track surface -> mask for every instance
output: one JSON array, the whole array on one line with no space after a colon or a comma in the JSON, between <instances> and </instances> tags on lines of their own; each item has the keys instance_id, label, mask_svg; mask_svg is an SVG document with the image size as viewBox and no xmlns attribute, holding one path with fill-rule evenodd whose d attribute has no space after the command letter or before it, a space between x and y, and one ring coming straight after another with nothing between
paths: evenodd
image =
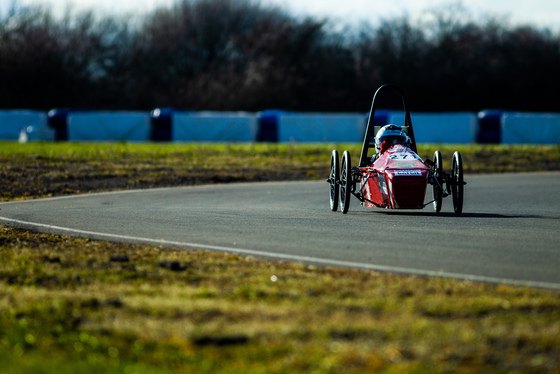
<instances>
[{"instance_id":1,"label":"track surface","mask_svg":"<svg viewBox=\"0 0 560 374\"><path fill-rule=\"evenodd\" d=\"M129 241L236 252L264 257L334 266L344 266L420 274L435 274L452 277L556 288L560 288L560 172L474 176L466 177L464 213L458 217L452 213L451 197L444 199L442 213L435 214L431 206L419 211L394 211L364 208L353 197L348 215L330 212L328 204L328 185L324 182L304 182L219 185L107 193L5 203L0 203L0 224L47 232L121 241ZM428 190L427 202L431 194Z\"/></svg>"}]
</instances>

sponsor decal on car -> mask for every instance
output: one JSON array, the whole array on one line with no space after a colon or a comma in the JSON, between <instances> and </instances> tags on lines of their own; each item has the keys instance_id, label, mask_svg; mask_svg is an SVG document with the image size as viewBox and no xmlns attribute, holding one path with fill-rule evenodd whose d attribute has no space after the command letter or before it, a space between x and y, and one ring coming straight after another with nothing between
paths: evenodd
<instances>
[{"instance_id":1,"label":"sponsor decal on car","mask_svg":"<svg viewBox=\"0 0 560 374\"><path fill-rule=\"evenodd\" d=\"M397 170L399 171L395 171L394 174L396 176L421 176L422 174L423 173L419 170Z\"/></svg>"},{"instance_id":2,"label":"sponsor decal on car","mask_svg":"<svg viewBox=\"0 0 560 374\"><path fill-rule=\"evenodd\" d=\"M417 162L404 162L400 161L402 162L397 162L396 167L406 169L410 169L418 167L418 166Z\"/></svg>"}]
</instances>

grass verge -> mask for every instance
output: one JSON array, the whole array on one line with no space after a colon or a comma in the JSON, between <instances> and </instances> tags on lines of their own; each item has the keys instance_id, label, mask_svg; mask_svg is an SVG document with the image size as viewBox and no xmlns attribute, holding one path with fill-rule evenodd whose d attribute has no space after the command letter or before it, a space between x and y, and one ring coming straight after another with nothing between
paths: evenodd
<instances>
[{"instance_id":1,"label":"grass verge","mask_svg":"<svg viewBox=\"0 0 560 374\"><path fill-rule=\"evenodd\" d=\"M22 144L5 142L0 144L0 201L65 194L123 189L251 181L268 181L322 179L328 176L331 150L337 148L341 154L344 149L349 149L355 163L360 158L361 146L357 144L307 144L303 145L275 144L127 144L36 143ZM451 167L451 155L456 150L462 152L465 174L483 173L560 170L560 146L539 146L421 145L418 152L422 158L431 158L436 149L441 149L445 170Z\"/></svg>"},{"instance_id":2,"label":"grass verge","mask_svg":"<svg viewBox=\"0 0 560 374\"><path fill-rule=\"evenodd\" d=\"M0 227L0 358L4 373L72 373L163 373L186 372L209 373L304 373L427 372L552 372L560 368L560 294L553 291L473 283L426 277L407 277L352 270L316 268L304 265L270 262L237 256L102 242L35 234Z\"/></svg>"},{"instance_id":3,"label":"grass verge","mask_svg":"<svg viewBox=\"0 0 560 374\"><path fill-rule=\"evenodd\" d=\"M364 271L310 267L303 265L264 261L238 256L113 243L31 233L0 227L0 365L3 373L241 373L360 373L505 372L552 373L560 371L560 293L555 291L475 283L437 278L396 276ZM328 172L330 148L349 149L356 160L361 147L354 145L244 145L16 144L8 143L0 149L2 200L7 200L103 190L234 181L323 179ZM560 147L444 147L439 147L447 161L456 148L462 152L467 173L560 169ZM424 146L418 151L422 157L430 157L436 146Z\"/></svg>"}]
</instances>

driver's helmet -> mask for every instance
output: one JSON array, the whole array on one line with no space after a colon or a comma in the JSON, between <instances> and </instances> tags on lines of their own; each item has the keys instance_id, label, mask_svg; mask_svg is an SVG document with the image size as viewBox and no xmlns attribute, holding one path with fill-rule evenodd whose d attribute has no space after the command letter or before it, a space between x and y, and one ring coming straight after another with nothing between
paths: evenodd
<instances>
[{"instance_id":1,"label":"driver's helmet","mask_svg":"<svg viewBox=\"0 0 560 374\"><path fill-rule=\"evenodd\" d=\"M401 127L391 124L382 127L377 133L375 139L375 148L377 153L379 153L383 150L384 151L394 144L406 144L409 138L406 133Z\"/></svg>"}]
</instances>

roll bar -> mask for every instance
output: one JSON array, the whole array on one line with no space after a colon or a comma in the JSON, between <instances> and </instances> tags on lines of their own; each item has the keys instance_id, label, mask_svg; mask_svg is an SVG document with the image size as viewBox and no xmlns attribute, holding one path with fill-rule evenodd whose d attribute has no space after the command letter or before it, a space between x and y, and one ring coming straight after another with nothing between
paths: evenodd
<instances>
[{"instance_id":1,"label":"roll bar","mask_svg":"<svg viewBox=\"0 0 560 374\"><path fill-rule=\"evenodd\" d=\"M373 124L373 119L375 115L376 107L376 98L381 92L390 89L398 92L401 97L405 114L405 125L407 128L407 133L411 140L411 149L417 153L417 149L409 109L407 98L403 90L399 87L393 84L385 84L378 88L374 95L366 129L362 148L362 152L360 160L360 168L369 165L369 161L368 152L370 148L375 148L375 127Z\"/></svg>"}]
</instances>

